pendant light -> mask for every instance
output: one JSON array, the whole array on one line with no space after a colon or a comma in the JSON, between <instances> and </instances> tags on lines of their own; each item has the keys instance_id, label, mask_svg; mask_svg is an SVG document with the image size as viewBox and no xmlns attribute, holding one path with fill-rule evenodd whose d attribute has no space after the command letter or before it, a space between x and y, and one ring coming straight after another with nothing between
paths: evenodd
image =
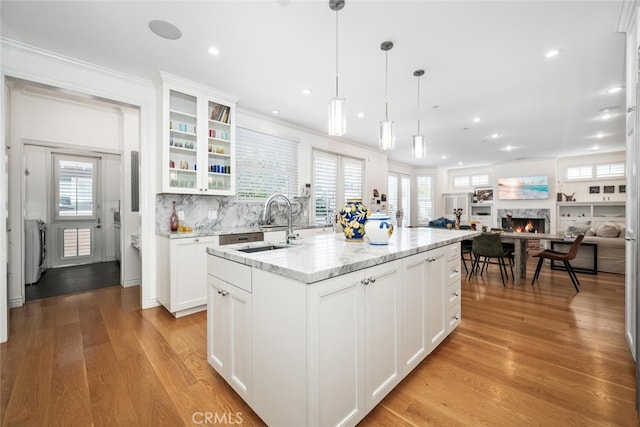
<instances>
[{"instance_id":1,"label":"pendant light","mask_svg":"<svg viewBox=\"0 0 640 427\"><path fill-rule=\"evenodd\" d=\"M385 120L380 122L380 127L379 148L382 150L392 150L395 146L395 139L393 127L393 122L389 120L388 115L388 51L393 48L393 43L390 41L386 41L381 44L381 50L385 52Z\"/></svg>"},{"instance_id":2,"label":"pendant light","mask_svg":"<svg viewBox=\"0 0 640 427\"><path fill-rule=\"evenodd\" d=\"M425 157L426 153L426 144L425 137L420 134L420 77L424 75L424 69L420 69L413 72L413 76L417 77L418 84L417 97L417 134L413 135L412 140L412 157L415 159L421 159Z\"/></svg>"},{"instance_id":3,"label":"pendant light","mask_svg":"<svg viewBox=\"0 0 640 427\"><path fill-rule=\"evenodd\" d=\"M336 95L330 102L328 106L328 134L334 136L343 136L346 132L346 100L339 97L338 86L338 11L342 9L345 4L345 0L330 0L329 5L330 9L336 11L336 76L335 81Z\"/></svg>"}]
</instances>

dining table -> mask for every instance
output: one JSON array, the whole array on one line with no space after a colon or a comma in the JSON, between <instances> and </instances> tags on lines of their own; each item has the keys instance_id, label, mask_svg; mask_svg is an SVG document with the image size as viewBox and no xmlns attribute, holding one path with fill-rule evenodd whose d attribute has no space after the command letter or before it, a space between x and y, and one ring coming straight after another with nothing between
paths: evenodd
<instances>
[{"instance_id":1,"label":"dining table","mask_svg":"<svg viewBox=\"0 0 640 427\"><path fill-rule=\"evenodd\" d=\"M527 251L527 241L532 240L565 241L567 240L563 233L541 233L519 232L502 232L500 234L502 243L514 243L514 264L515 269L514 276L514 284L519 285L522 283L522 279L526 279Z\"/></svg>"}]
</instances>

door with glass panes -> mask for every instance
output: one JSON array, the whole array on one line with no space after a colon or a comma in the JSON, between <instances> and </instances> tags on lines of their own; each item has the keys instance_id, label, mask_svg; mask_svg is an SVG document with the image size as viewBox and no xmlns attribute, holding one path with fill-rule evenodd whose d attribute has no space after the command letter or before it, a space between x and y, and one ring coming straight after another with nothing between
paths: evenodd
<instances>
[{"instance_id":1,"label":"door with glass panes","mask_svg":"<svg viewBox=\"0 0 640 427\"><path fill-rule=\"evenodd\" d=\"M48 232L49 239L48 252L52 267L67 265L87 264L102 261L102 247L103 233L100 202L100 157L78 156L63 154L52 154L52 161L52 219Z\"/></svg>"}]
</instances>

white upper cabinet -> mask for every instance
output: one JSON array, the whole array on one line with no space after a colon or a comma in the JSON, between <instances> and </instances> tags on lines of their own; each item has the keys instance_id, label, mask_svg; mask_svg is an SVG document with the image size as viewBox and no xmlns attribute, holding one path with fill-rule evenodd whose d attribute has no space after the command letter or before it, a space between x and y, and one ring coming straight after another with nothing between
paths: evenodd
<instances>
[{"instance_id":1,"label":"white upper cabinet","mask_svg":"<svg viewBox=\"0 0 640 427\"><path fill-rule=\"evenodd\" d=\"M161 72L160 95L161 103L160 136L161 140L160 171L160 188L163 193L225 195L234 195L236 190L235 183L235 116L236 98L216 90L198 85Z\"/></svg>"}]
</instances>

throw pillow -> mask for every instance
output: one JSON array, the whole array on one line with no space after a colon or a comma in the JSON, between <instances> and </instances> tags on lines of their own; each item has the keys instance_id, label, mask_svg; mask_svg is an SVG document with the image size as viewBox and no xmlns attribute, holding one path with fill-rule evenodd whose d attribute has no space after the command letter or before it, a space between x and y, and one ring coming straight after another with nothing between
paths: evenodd
<instances>
[{"instance_id":1,"label":"throw pillow","mask_svg":"<svg viewBox=\"0 0 640 427\"><path fill-rule=\"evenodd\" d=\"M589 229L589 230L585 232L585 235L588 236L596 236L596 230L592 228Z\"/></svg>"},{"instance_id":2,"label":"throw pillow","mask_svg":"<svg viewBox=\"0 0 640 427\"><path fill-rule=\"evenodd\" d=\"M591 221L586 221L588 222L577 222L569 226L566 231L568 233L581 234L585 234L591 227Z\"/></svg>"},{"instance_id":3,"label":"throw pillow","mask_svg":"<svg viewBox=\"0 0 640 427\"><path fill-rule=\"evenodd\" d=\"M619 232L619 230L616 224L612 223L605 223L601 225L600 225L596 231L596 236L601 237L609 237L613 238L618 236Z\"/></svg>"}]
</instances>

